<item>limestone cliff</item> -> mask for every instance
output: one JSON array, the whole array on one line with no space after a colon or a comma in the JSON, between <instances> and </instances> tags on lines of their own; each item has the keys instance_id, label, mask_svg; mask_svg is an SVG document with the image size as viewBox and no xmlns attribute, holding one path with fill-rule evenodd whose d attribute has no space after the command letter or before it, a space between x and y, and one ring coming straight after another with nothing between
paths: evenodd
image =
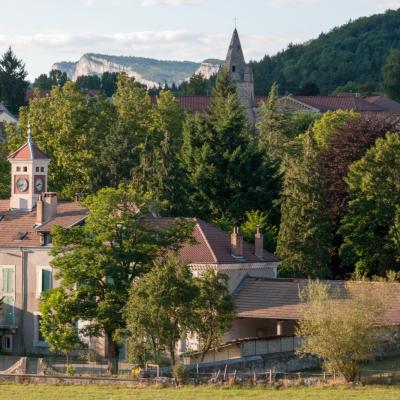
<instances>
[{"instance_id":1,"label":"limestone cliff","mask_svg":"<svg viewBox=\"0 0 400 400\"><path fill-rule=\"evenodd\" d=\"M174 82L178 84L185 80L194 74L199 73L208 78L217 72L223 62L219 60L209 59L201 63L186 61L165 61L146 58L136 57L113 56L98 54L85 54L76 62L62 62L53 64L52 69L58 69L66 73L71 80L76 80L79 76L86 75L100 75L104 72L125 72L129 76L134 77L137 81L150 87L162 85L166 82L170 85Z\"/></svg>"}]
</instances>

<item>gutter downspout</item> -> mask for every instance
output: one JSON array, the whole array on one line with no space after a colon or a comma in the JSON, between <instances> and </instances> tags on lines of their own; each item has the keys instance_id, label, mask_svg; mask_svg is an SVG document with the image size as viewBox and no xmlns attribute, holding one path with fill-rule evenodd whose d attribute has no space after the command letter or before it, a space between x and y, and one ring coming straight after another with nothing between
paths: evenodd
<instances>
[{"instance_id":1,"label":"gutter downspout","mask_svg":"<svg viewBox=\"0 0 400 400\"><path fill-rule=\"evenodd\" d=\"M27 304L26 281L26 269L27 265L26 258L26 252L22 247L20 248L21 254L21 266L22 288L22 306L20 322L20 349L22 350L22 354L26 354L26 350L24 336L24 321L27 308Z\"/></svg>"}]
</instances>

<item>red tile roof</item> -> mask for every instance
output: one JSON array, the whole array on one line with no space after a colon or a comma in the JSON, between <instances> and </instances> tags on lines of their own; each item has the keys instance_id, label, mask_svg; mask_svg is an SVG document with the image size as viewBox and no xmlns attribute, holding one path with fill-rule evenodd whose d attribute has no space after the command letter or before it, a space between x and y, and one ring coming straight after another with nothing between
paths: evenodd
<instances>
[{"instance_id":1,"label":"red tile roof","mask_svg":"<svg viewBox=\"0 0 400 400\"><path fill-rule=\"evenodd\" d=\"M31 145L27 142L14 152L7 157L10 159L51 159L43 152L33 143L31 143Z\"/></svg>"},{"instance_id":2,"label":"red tile roof","mask_svg":"<svg viewBox=\"0 0 400 400\"><path fill-rule=\"evenodd\" d=\"M84 220L88 214L86 209L78 202L59 202L57 209L57 214L55 218L37 228L34 227L36 220L36 209L30 212L26 211L9 210L9 200L0 200L0 246L14 247L25 246L36 246L40 245L40 238L39 233L49 233L54 225L59 225L65 228L75 225ZM179 258L183 261L193 264L232 264L276 262L280 260L269 252L264 251L263 257L259 257L254 254L254 245L246 242L243 245L243 258L232 257L230 243L230 234L229 234L206 222L196 218L193 233L196 244L186 244L180 249ZM172 223L173 218L151 218L151 222L163 227ZM14 239L19 232L27 233L26 237L20 242L16 242Z\"/></svg>"},{"instance_id":3,"label":"red tile roof","mask_svg":"<svg viewBox=\"0 0 400 400\"><path fill-rule=\"evenodd\" d=\"M177 100L179 105L182 110L189 111L205 112L210 106L213 98L212 96L177 96Z\"/></svg>"},{"instance_id":4,"label":"red tile roof","mask_svg":"<svg viewBox=\"0 0 400 400\"><path fill-rule=\"evenodd\" d=\"M198 218L194 218L194 223L193 236L196 242L195 244L186 244L179 250L179 257L182 261L193 264L233 264L254 263L279 262L279 259L271 253L264 250L263 257L259 257L254 254L254 244L243 241L243 258L233 257L231 250L230 234L223 231L217 227ZM152 220L161 227L172 223L173 218L156 218Z\"/></svg>"},{"instance_id":5,"label":"red tile roof","mask_svg":"<svg viewBox=\"0 0 400 400\"><path fill-rule=\"evenodd\" d=\"M316 108L322 112L329 111L340 110L351 110L359 112L379 112L386 111L378 105L372 104L360 97L354 96L292 96L292 98L299 101L312 107Z\"/></svg>"},{"instance_id":6,"label":"red tile roof","mask_svg":"<svg viewBox=\"0 0 400 400\"><path fill-rule=\"evenodd\" d=\"M40 236L37 232L46 232L50 231L52 226L56 225L60 225L64 227L68 227L77 223L87 216L87 211L79 202L59 202L57 208L57 214L53 220L46 224L41 226L40 229L35 229L36 217L36 209L30 212L29 211L9 210L9 200L0 200L0 247L32 247L40 245ZM27 234L23 240L18 241L14 240L19 232Z\"/></svg>"},{"instance_id":7,"label":"red tile roof","mask_svg":"<svg viewBox=\"0 0 400 400\"><path fill-rule=\"evenodd\" d=\"M284 279L258 278L247 276L243 280L235 292L235 300L237 316L240 318L255 318L297 320L302 318L301 302L299 296L300 291L307 286L309 280L303 279ZM392 325L400 325L400 284L394 283L390 283L392 289L391 292L390 301L384 317L385 324ZM341 290L345 290L346 281L327 281L331 287ZM381 285L385 283L370 282L371 288L375 285Z\"/></svg>"}]
</instances>

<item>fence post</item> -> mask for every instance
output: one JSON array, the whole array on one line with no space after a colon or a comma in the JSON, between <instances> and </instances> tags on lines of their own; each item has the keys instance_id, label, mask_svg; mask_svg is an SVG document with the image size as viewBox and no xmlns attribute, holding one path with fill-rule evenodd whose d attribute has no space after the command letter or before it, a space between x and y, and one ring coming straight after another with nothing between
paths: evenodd
<instances>
[{"instance_id":1,"label":"fence post","mask_svg":"<svg viewBox=\"0 0 400 400\"><path fill-rule=\"evenodd\" d=\"M253 384L256 385L257 377L256 378L256 373L254 370L253 379Z\"/></svg>"},{"instance_id":2,"label":"fence post","mask_svg":"<svg viewBox=\"0 0 400 400\"><path fill-rule=\"evenodd\" d=\"M272 384L272 369L270 369L269 372L269 383Z\"/></svg>"},{"instance_id":3,"label":"fence post","mask_svg":"<svg viewBox=\"0 0 400 400\"><path fill-rule=\"evenodd\" d=\"M233 383L236 383L236 377L237 371L235 368L233 379Z\"/></svg>"},{"instance_id":4,"label":"fence post","mask_svg":"<svg viewBox=\"0 0 400 400\"><path fill-rule=\"evenodd\" d=\"M225 367L223 379L225 382L226 378L227 368L227 364L226 363Z\"/></svg>"},{"instance_id":5,"label":"fence post","mask_svg":"<svg viewBox=\"0 0 400 400\"><path fill-rule=\"evenodd\" d=\"M199 365L197 362L196 367L196 377L198 381L199 378Z\"/></svg>"}]
</instances>

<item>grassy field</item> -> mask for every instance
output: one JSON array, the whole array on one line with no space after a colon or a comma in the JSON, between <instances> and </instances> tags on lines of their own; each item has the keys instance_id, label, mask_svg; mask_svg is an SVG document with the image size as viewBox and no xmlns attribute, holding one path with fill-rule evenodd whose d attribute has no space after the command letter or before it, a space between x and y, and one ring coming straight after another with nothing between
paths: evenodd
<instances>
[{"instance_id":1,"label":"grassy field","mask_svg":"<svg viewBox=\"0 0 400 400\"><path fill-rule=\"evenodd\" d=\"M32 400L138 400L169 400L173 399L186 400L218 400L223 399L236 400L240 399L263 400L380 400L395 400L400 399L400 386L392 387L381 387L375 386L355 388L341 387L335 388L327 387L311 388L271 389L247 389L227 388L223 389L206 387L187 387L179 389L120 388L90 385L83 386L37 385L9 384L0 384L0 400L17 400L21 399Z\"/></svg>"}]
</instances>

